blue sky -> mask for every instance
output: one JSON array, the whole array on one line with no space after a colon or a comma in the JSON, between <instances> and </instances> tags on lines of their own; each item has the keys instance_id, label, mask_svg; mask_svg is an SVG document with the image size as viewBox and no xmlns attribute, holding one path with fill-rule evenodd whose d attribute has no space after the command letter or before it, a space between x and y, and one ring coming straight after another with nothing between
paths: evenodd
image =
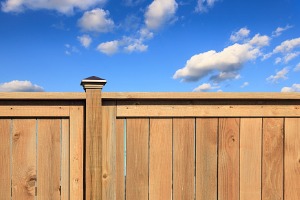
<instances>
[{"instance_id":1,"label":"blue sky","mask_svg":"<svg viewBox=\"0 0 300 200\"><path fill-rule=\"evenodd\" d=\"M83 91L79 84L82 79L94 75L108 79L104 91L122 91L139 92L143 91L196 92L300 92L300 0L294 0L131 0L7 0L1 0L0 23L0 91L23 91L72 92Z\"/></svg>"}]
</instances>

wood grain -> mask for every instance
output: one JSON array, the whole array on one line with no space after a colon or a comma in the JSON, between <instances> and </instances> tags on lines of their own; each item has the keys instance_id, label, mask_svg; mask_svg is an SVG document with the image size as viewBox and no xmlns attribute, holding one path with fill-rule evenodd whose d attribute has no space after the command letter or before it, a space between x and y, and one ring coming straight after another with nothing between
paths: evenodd
<instances>
[{"instance_id":1,"label":"wood grain","mask_svg":"<svg viewBox=\"0 0 300 200\"><path fill-rule=\"evenodd\" d=\"M149 179L149 200L161 200L172 199L172 118L165 119L161 118L150 119L150 156Z\"/></svg>"},{"instance_id":2,"label":"wood grain","mask_svg":"<svg viewBox=\"0 0 300 200\"><path fill-rule=\"evenodd\" d=\"M0 180L0 199L2 200L10 199L11 197L11 156L10 147L11 147L10 143L11 131L11 120L9 119L0 119L0 139L1 137L0 144L0 173L1 171Z\"/></svg>"},{"instance_id":3,"label":"wood grain","mask_svg":"<svg viewBox=\"0 0 300 200\"><path fill-rule=\"evenodd\" d=\"M127 120L127 150L126 154L127 158L127 162L126 167L127 165L126 188L126 199L130 199L135 200L135 199L142 200L148 200L148 172L148 156L149 134L149 119L142 118L136 119L138 118L132 118Z\"/></svg>"},{"instance_id":4,"label":"wood grain","mask_svg":"<svg viewBox=\"0 0 300 200\"><path fill-rule=\"evenodd\" d=\"M61 117L65 116L65 117L69 116L69 106L23 106L19 106L15 105L17 106L0 106L0 117L48 117L58 116Z\"/></svg>"},{"instance_id":5,"label":"wood grain","mask_svg":"<svg viewBox=\"0 0 300 200\"><path fill-rule=\"evenodd\" d=\"M285 137L284 150L285 148L284 155L284 184L285 182L284 189L284 199L287 200L293 200L300 199L300 118L286 118L285 121Z\"/></svg>"},{"instance_id":6,"label":"wood grain","mask_svg":"<svg viewBox=\"0 0 300 200\"><path fill-rule=\"evenodd\" d=\"M37 192L37 198L41 199L50 200L60 200L60 172L61 160L60 156L61 148L60 150L61 145L60 141L61 131L61 120L57 119L40 119L37 121L38 125L37 159L38 160L37 171L37 175L38 179L37 184L38 191Z\"/></svg>"},{"instance_id":7,"label":"wood grain","mask_svg":"<svg viewBox=\"0 0 300 200\"><path fill-rule=\"evenodd\" d=\"M195 191L194 192L195 184L194 178L195 166L195 118L173 118L173 143L174 141L173 148L174 148L173 152L173 198L177 200L190 200L194 199Z\"/></svg>"},{"instance_id":8,"label":"wood grain","mask_svg":"<svg viewBox=\"0 0 300 200\"><path fill-rule=\"evenodd\" d=\"M218 118L197 118L196 121L196 200L217 200L217 159L218 155L217 152L218 146L217 148L218 142Z\"/></svg>"},{"instance_id":9,"label":"wood grain","mask_svg":"<svg viewBox=\"0 0 300 200\"><path fill-rule=\"evenodd\" d=\"M125 159L124 144L124 131L125 133L124 127L124 123L125 119L117 119L116 122L116 199L119 200L125 200L125 164L124 157Z\"/></svg>"},{"instance_id":10,"label":"wood grain","mask_svg":"<svg viewBox=\"0 0 300 200\"><path fill-rule=\"evenodd\" d=\"M262 141L262 118L241 118L240 123L240 200L261 200L261 169Z\"/></svg>"},{"instance_id":11,"label":"wood grain","mask_svg":"<svg viewBox=\"0 0 300 200\"><path fill-rule=\"evenodd\" d=\"M239 200L239 139L239 118L219 118L219 150L218 165L218 200Z\"/></svg>"},{"instance_id":12,"label":"wood grain","mask_svg":"<svg viewBox=\"0 0 300 200\"><path fill-rule=\"evenodd\" d=\"M283 118L263 118L263 137L262 168L262 200L283 200Z\"/></svg>"},{"instance_id":13,"label":"wood grain","mask_svg":"<svg viewBox=\"0 0 300 200\"><path fill-rule=\"evenodd\" d=\"M61 139L62 137L61 146L62 150L61 151L61 200L69 200L70 194L70 142L69 119L62 119L61 126Z\"/></svg>"}]
</instances>

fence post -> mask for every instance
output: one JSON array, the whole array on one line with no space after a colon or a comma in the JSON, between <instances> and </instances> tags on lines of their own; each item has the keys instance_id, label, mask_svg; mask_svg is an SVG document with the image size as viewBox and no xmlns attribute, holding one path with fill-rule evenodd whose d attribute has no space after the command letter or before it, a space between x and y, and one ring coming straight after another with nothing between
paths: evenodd
<instances>
[{"instance_id":1,"label":"fence post","mask_svg":"<svg viewBox=\"0 0 300 200\"><path fill-rule=\"evenodd\" d=\"M86 94L86 116L85 149L85 170L84 175L85 179L84 184L84 195L86 200L102 200L102 132L102 103L101 94L103 86L106 84L106 80L102 79L98 77L93 76L82 80L81 84L85 90Z\"/></svg>"}]
</instances>

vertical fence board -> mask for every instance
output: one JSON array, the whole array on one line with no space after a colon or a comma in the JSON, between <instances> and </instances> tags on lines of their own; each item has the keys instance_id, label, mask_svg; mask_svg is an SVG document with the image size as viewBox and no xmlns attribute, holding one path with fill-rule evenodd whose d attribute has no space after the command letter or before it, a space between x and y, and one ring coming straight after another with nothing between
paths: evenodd
<instances>
[{"instance_id":1,"label":"vertical fence board","mask_svg":"<svg viewBox=\"0 0 300 200\"><path fill-rule=\"evenodd\" d=\"M10 131L11 133L10 126L11 119L0 119L0 170L1 173L0 178L0 199L6 200L11 198L11 179L10 174L11 176L10 167L11 162L10 153Z\"/></svg>"},{"instance_id":2,"label":"vertical fence board","mask_svg":"<svg viewBox=\"0 0 300 200\"><path fill-rule=\"evenodd\" d=\"M300 118L286 118L285 121L285 141L284 148L285 146L284 157L284 184L285 182L284 189L284 199L287 200L293 200L300 199Z\"/></svg>"},{"instance_id":3,"label":"vertical fence board","mask_svg":"<svg viewBox=\"0 0 300 200\"><path fill-rule=\"evenodd\" d=\"M161 200L172 199L172 118L166 119L150 119L150 157L149 180L149 200Z\"/></svg>"},{"instance_id":4,"label":"vertical fence board","mask_svg":"<svg viewBox=\"0 0 300 200\"><path fill-rule=\"evenodd\" d=\"M196 121L196 200L217 200L217 152L218 130L218 118L197 118Z\"/></svg>"},{"instance_id":5,"label":"vertical fence board","mask_svg":"<svg viewBox=\"0 0 300 200\"><path fill-rule=\"evenodd\" d=\"M116 111L115 102L110 105L106 105L102 107L102 175L102 200L116 200L116 128Z\"/></svg>"},{"instance_id":6,"label":"vertical fence board","mask_svg":"<svg viewBox=\"0 0 300 200\"><path fill-rule=\"evenodd\" d=\"M37 198L41 199L50 200L56 200L60 199L60 135L61 131L60 128L61 124L59 119L38 119L38 131L37 135L38 139L37 154L37 175L38 179L37 184L38 191L37 192Z\"/></svg>"},{"instance_id":7,"label":"vertical fence board","mask_svg":"<svg viewBox=\"0 0 300 200\"><path fill-rule=\"evenodd\" d=\"M28 200L33 200L35 197L36 173L36 119L17 119L13 120L12 147L12 199L19 200L17 199Z\"/></svg>"},{"instance_id":8,"label":"vertical fence board","mask_svg":"<svg viewBox=\"0 0 300 200\"><path fill-rule=\"evenodd\" d=\"M195 137L194 139L195 131L195 118L174 118L173 121L173 155L173 195L175 200L190 200L194 199L195 179L194 181L195 163Z\"/></svg>"},{"instance_id":9,"label":"vertical fence board","mask_svg":"<svg viewBox=\"0 0 300 200\"><path fill-rule=\"evenodd\" d=\"M241 118L240 125L240 200L261 200L261 159L262 151L261 153L262 139L262 118Z\"/></svg>"},{"instance_id":10,"label":"vertical fence board","mask_svg":"<svg viewBox=\"0 0 300 200\"><path fill-rule=\"evenodd\" d=\"M239 118L219 118L219 147L218 176L218 200L239 200Z\"/></svg>"},{"instance_id":11,"label":"vertical fence board","mask_svg":"<svg viewBox=\"0 0 300 200\"><path fill-rule=\"evenodd\" d=\"M116 122L116 199L119 200L125 200L125 175L124 170L125 172L124 166L125 168L124 161L125 156L124 151L124 120L126 119L117 119Z\"/></svg>"},{"instance_id":12,"label":"vertical fence board","mask_svg":"<svg viewBox=\"0 0 300 200\"><path fill-rule=\"evenodd\" d=\"M69 176L70 168L70 140L69 123L69 119L62 119L61 136L62 139L61 144L61 149L62 147L61 154L62 152L61 159L61 200L69 200L70 186L69 181L70 183L70 174Z\"/></svg>"},{"instance_id":13,"label":"vertical fence board","mask_svg":"<svg viewBox=\"0 0 300 200\"><path fill-rule=\"evenodd\" d=\"M148 158L149 124L149 119L141 118L135 118L131 119L127 119L127 167L126 190L126 199L131 200L144 200L148 199Z\"/></svg>"},{"instance_id":14,"label":"vertical fence board","mask_svg":"<svg viewBox=\"0 0 300 200\"><path fill-rule=\"evenodd\" d=\"M263 118L263 137L262 168L262 200L283 200L283 118Z\"/></svg>"}]
</instances>

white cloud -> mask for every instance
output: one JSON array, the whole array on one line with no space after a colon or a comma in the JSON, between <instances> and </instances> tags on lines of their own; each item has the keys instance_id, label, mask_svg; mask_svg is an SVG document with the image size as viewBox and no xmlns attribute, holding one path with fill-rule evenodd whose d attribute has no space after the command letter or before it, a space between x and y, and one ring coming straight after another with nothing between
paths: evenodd
<instances>
[{"instance_id":1,"label":"white cloud","mask_svg":"<svg viewBox=\"0 0 300 200\"><path fill-rule=\"evenodd\" d=\"M282 58L278 57L275 59L275 64L278 64L282 62Z\"/></svg>"},{"instance_id":2,"label":"white cloud","mask_svg":"<svg viewBox=\"0 0 300 200\"><path fill-rule=\"evenodd\" d=\"M109 55L116 54L114 53L118 52L119 46L119 42L115 40L113 41L105 42L98 45L97 50L105 54Z\"/></svg>"},{"instance_id":3,"label":"white cloud","mask_svg":"<svg viewBox=\"0 0 300 200\"><path fill-rule=\"evenodd\" d=\"M300 71L300 63L298 63L294 69L294 71Z\"/></svg>"},{"instance_id":4,"label":"white cloud","mask_svg":"<svg viewBox=\"0 0 300 200\"><path fill-rule=\"evenodd\" d=\"M42 92L45 90L42 87L31 83L30 81L26 81L12 80L14 81L4 83L0 83L0 92Z\"/></svg>"},{"instance_id":5,"label":"white cloud","mask_svg":"<svg viewBox=\"0 0 300 200\"><path fill-rule=\"evenodd\" d=\"M291 52L293 53L289 53L284 56L284 62L287 63L291 60L299 56L300 54L300 52Z\"/></svg>"},{"instance_id":6,"label":"white cloud","mask_svg":"<svg viewBox=\"0 0 300 200\"><path fill-rule=\"evenodd\" d=\"M78 48L69 44L65 44L65 49L66 47L65 53L66 55L70 55L74 53L79 53L79 50L77 49Z\"/></svg>"},{"instance_id":7,"label":"white cloud","mask_svg":"<svg viewBox=\"0 0 300 200\"><path fill-rule=\"evenodd\" d=\"M221 72L217 75L214 75L210 77L210 80L217 83L227 80L234 79L239 79L240 77L240 76L237 72L231 71L233 72Z\"/></svg>"},{"instance_id":8,"label":"white cloud","mask_svg":"<svg viewBox=\"0 0 300 200\"><path fill-rule=\"evenodd\" d=\"M109 11L106 11L102 9L97 8L90 11L86 11L82 17L78 20L78 24L81 29L85 31L96 32L98 32L103 33L112 31L113 27L114 29L114 24L113 20L109 18Z\"/></svg>"},{"instance_id":9,"label":"white cloud","mask_svg":"<svg viewBox=\"0 0 300 200\"><path fill-rule=\"evenodd\" d=\"M146 12L145 15L145 23L148 29L153 30L159 29L161 27L166 23L172 21L176 12L178 5L175 0L154 0L148 7Z\"/></svg>"},{"instance_id":10,"label":"white cloud","mask_svg":"<svg viewBox=\"0 0 300 200\"><path fill-rule=\"evenodd\" d=\"M272 37L276 37L280 36L283 32L293 27L293 26L288 25L284 27L279 27L274 31L272 33Z\"/></svg>"},{"instance_id":11,"label":"white cloud","mask_svg":"<svg viewBox=\"0 0 300 200\"><path fill-rule=\"evenodd\" d=\"M230 37L230 41L235 42L241 41L248 37L249 33L250 35L250 30L246 28L242 28L238 31L233 33Z\"/></svg>"},{"instance_id":12,"label":"white cloud","mask_svg":"<svg viewBox=\"0 0 300 200\"><path fill-rule=\"evenodd\" d=\"M208 83L203 83L203 84L199 86L192 91L197 92L203 92L219 88L219 86L215 86Z\"/></svg>"},{"instance_id":13,"label":"white cloud","mask_svg":"<svg viewBox=\"0 0 300 200\"><path fill-rule=\"evenodd\" d=\"M211 8L212 8L217 1L220 1L218 0L198 0L197 5L195 10L197 11L195 12L201 12L201 13L209 11L207 10Z\"/></svg>"},{"instance_id":14,"label":"white cloud","mask_svg":"<svg viewBox=\"0 0 300 200\"><path fill-rule=\"evenodd\" d=\"M129 44L125 47L124 47L127 52L142 52L147 51L148 47L148 46L144 44L137 40L138 41L135 41Z\"/></svg>"},{"instance_id":15,"label":"white cloud","mask_svg":"<svg viewBox=\"0 0 300 200\"><path fill-rule=\"evenodd\" d=\"M239 87L243 88L249 85L249 82L245 82Z\"/></svg>"},{"instance_id":16,"label":"white cloud","mask_svg":"<svg viewBox=\"0 0 300 200\"><path fill-rule=\"evenodd\" d=\"M281 90L281 92L300 92L300 84L294 84L290 87L283 87Z\"/></svg>"},{"instance_id":17,"label":"white cloud","mask_svg":"<svg viewBox=\"0 0 300 200\"><path fill-rule=\"evenodd\" d=\"M261 50L263 46L268 44L270 39L268 36L264 36L256 35L249 41L243 44L234 44L225 48L221 52L217 52L213 50L198 54L191 57L186 63L185 67L177 70L173 76L174 79L181 79L184 81L196 81L218 70L219 75L210 77L212 79L215 77L221 77L222 73L227 75L227 79L238 78L238 71L243 67L244 63L255 59L262 55Z\"/></svg>"},{"instance_id":18,"label":"white cloud","mask_svg":"<svg viewBox=\"0 0 300 200\"><path fill-rule=\"evenodd\" d=\"M26 9L30 9L35 10L44 9L55 10L62 13L67 14L73 13L75 9L86 10L91 7L97 5L103 4L106 0L5 0L7 1L1 3L2 9L5 12L21 12Z\"/></svg>"},{"instance_id":19,"label":"white cloud","mask_svg":"<svg viewBox=\"0 0 300 200\"><path fill-rule=\"evenodd\" d=\"M267 78L266 80L271 82L276 83L281 79L286 80L287 78L286 76L289 71L290 70L286 67L276 73L276 75L272 75Z\"/></svg>"},{"instance_id":20,"label":"white cloud","mask_svg":"<svg viewBox=\"0 0 300 200\"><path fill-rule=\"evenodd\" d=\"M88 48L90 45L92 41L92 38L88 35L81 35L83 36L79 36L76 38L80 41L81 45L85 47L86 48Z\"/></svg>"},{"instance_id":21,"label":"white cloud","mask_svg":"<svg viewBox=\"0 0 300 200\"><path fill-rule=\"evenodd\" d=\"M299 38L291 39L292 40L287 40L283 42L279 45L273 50L273 53L287 53L293 51L295 48L300 47L300 36Z\"/></svg>"}]
</instances>

